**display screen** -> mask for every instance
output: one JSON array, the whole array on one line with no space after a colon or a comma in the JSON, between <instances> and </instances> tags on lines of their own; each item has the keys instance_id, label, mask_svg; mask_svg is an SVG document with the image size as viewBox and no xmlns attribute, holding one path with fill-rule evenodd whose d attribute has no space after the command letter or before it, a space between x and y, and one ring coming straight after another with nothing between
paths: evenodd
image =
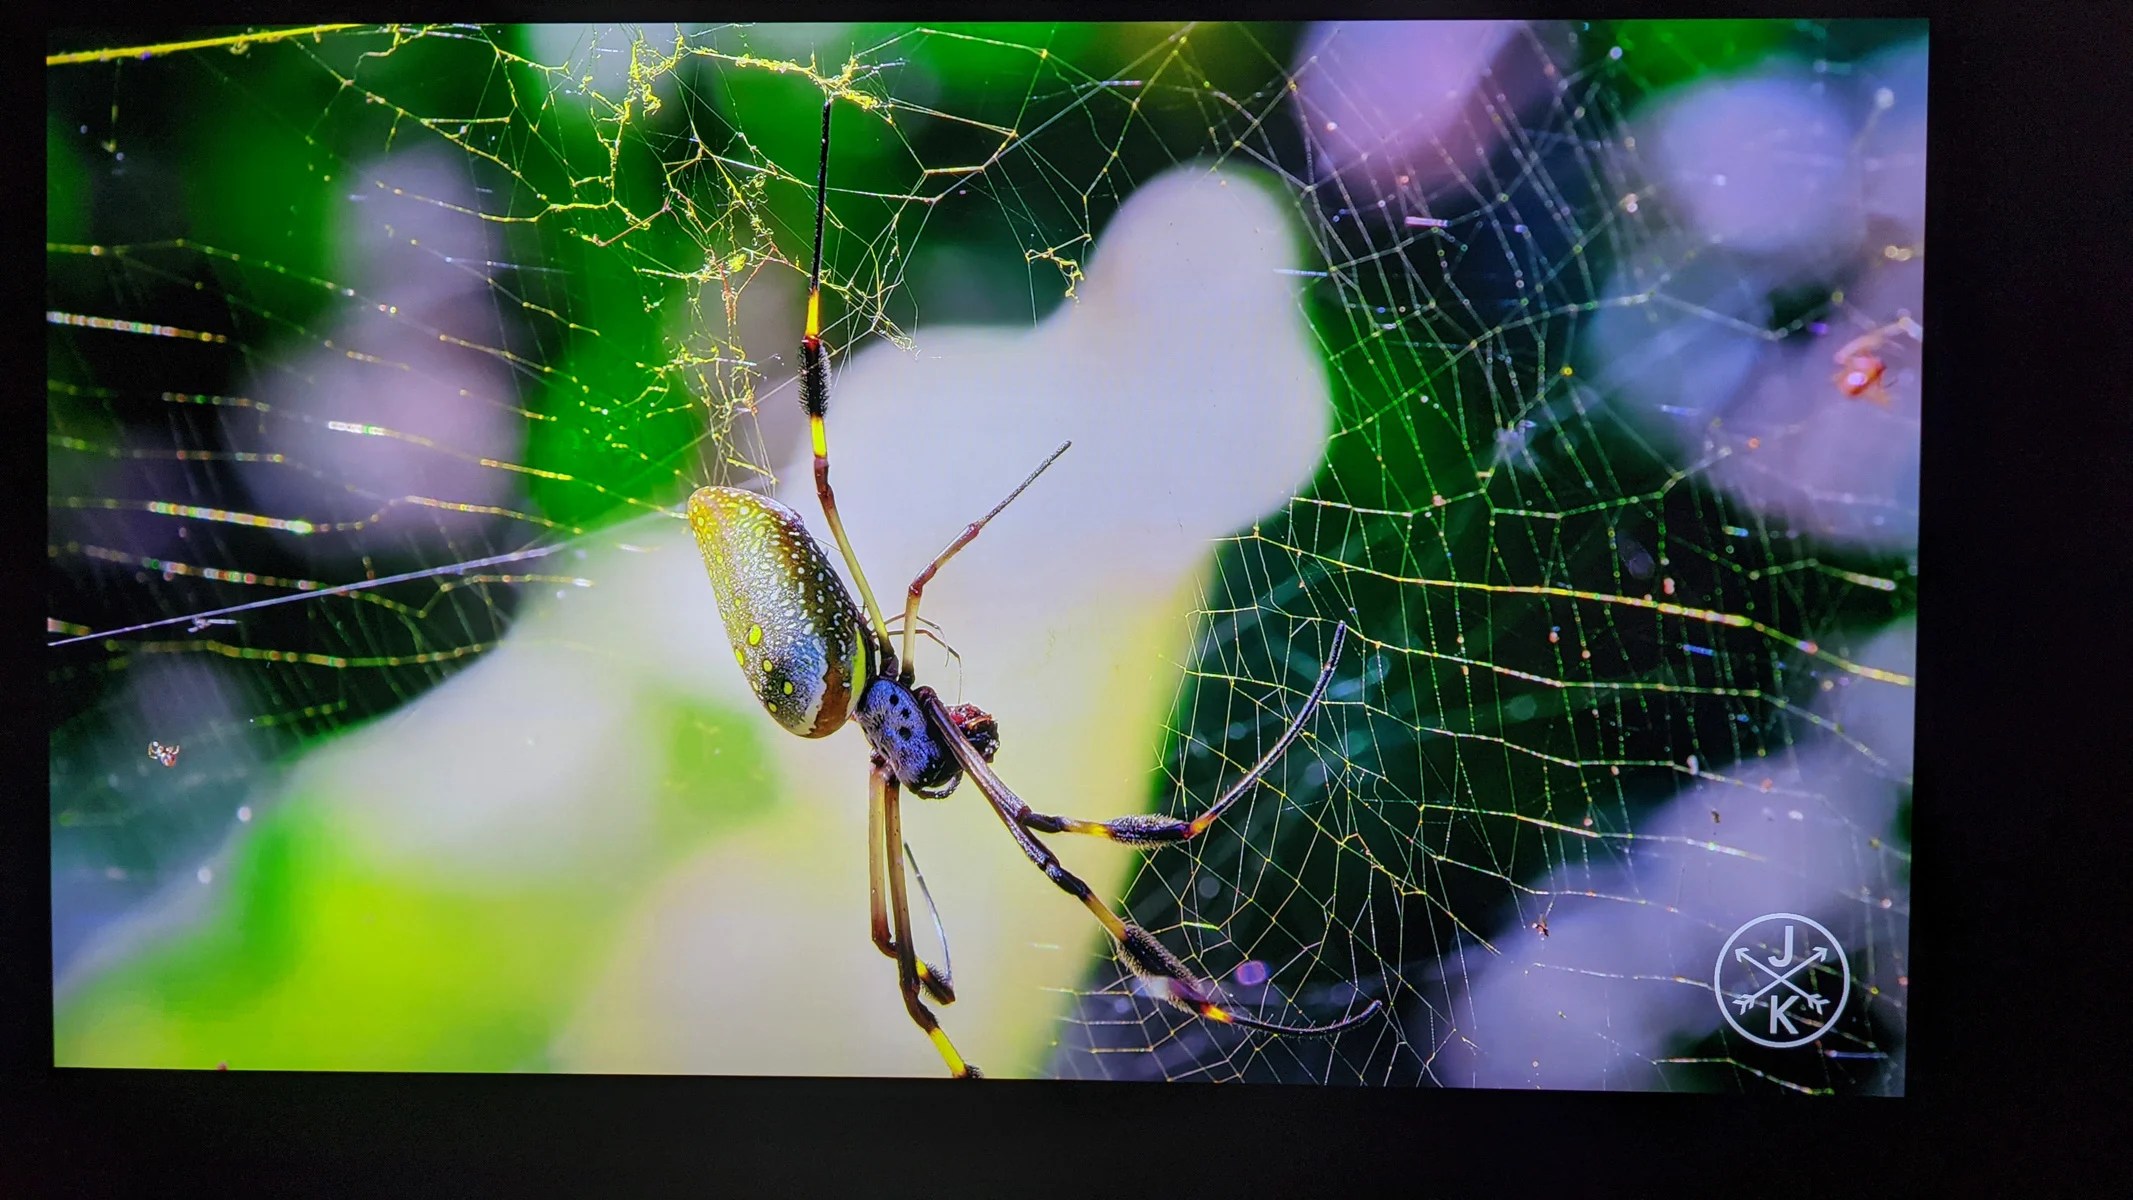
<instances>
[{"instance_id":1,"label":"display screen","mask_svg":"<svg viewBox=\"0 0 2133 1200\"><path fill-rule=\"evenodd\" d=\"M1263 25L365 25L52 35L46 65L47 610L54 1062L181 1069L1034 1078L1832 1095L1905 1091L1928 57L1925 22L1597 21Z\"/></svg>"}]
</instances>

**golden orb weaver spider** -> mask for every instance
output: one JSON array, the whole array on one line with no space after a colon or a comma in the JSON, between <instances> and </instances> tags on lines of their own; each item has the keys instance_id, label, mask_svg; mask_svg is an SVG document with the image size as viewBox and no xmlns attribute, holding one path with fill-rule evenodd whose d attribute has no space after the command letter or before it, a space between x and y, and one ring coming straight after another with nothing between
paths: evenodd
<instances>
[{"instance_id":1,"label":"golden orb weaver spider","mask_svg":"<svg viewBox=\"0 0 2133 1200\"><path fill-rule=\"evenodd\" d=\"M771 716L795 735L822 738L856 717L872 750L868 834L872 942L896 962L905 1007L957 1078L980 1078L947 1037L920 994L944 1006L956 999L949 972L917 958L913 946L900 815L902 788L932 799L948 796L966 773L976 784L1019 848L1054 884L1089 908L1137 976L1159 986L1168 1003L1202 1018L1275 1034L1325 1036L1351 1028L1380 1009L1374 998L1363 1011L1322 1026L1283 1025L1238 1013L1217 1003L1215 985L1195 974L1148 932L1121 918L1034 835L1073 832L1146 847L1182 842L1201 834L1256 784L1290 747L1327 692L1347 631L1339 622L1317 682L1274 746L1196 819L1136 814L1097 822L1034 812L989 766L999 744L994 717L971 704L945 705L931 687L916 685L911 659L922 591L934 574L1069 448L1063 443L1000 503L954 538L908 585L899 654L840 520L830 482L826 429L828 371L820 324L820 297L832 96L824 102L812 259L799 392L810 427L815 485L820 506L865 609L863 615L795 511L778 502L738 488L704 487L689 497L688 514L738 663Z\"/></svg>"}]
</instances>

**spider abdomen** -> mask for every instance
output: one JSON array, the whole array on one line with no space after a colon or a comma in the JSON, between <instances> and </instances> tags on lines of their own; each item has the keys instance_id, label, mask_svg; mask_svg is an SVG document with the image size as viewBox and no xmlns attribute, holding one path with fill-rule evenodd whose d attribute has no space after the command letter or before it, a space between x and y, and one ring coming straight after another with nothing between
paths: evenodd
<instances>
[{"instance_id":1,"label":"spider abdomen","mask_svg":"<svg viewBox=\"0 0 2133 1200\"><path fill-rule=\"evenodd\" d=\"M704 487L690 496L688 513L735 656L758 699L781 725L800 736L823 737L840 727L851 715L859 681L866 677L865 642L857 609L826 557L793 510L771 499L734 488Z\"/></svg>"}]
</instances>

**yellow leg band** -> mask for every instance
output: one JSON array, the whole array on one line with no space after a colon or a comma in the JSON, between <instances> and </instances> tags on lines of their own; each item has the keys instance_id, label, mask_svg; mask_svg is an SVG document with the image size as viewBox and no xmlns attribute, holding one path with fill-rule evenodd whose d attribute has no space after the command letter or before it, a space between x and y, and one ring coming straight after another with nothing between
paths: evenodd
<instances>
[{"instance_id":1,"label":"yellow leg band","mask_svg":"<svg viewBox=\"0 0 2133 1200\"><path fill-rule=\"evenodd\" d=\"M1128 936L1126 928L1121 920L1100 900L1092 894L1084 898L1085 905L1097 918L1116 941L1124 943Z\"/></svg>"},{"instance_id":2,"label":"yellow leg band","mask_svg":"<svg viewBox=\"0 0 2133 1200\"><path fill-rule=\"evenodd\" d=\"M929 1031L929 1035L944 1060L955 1076L961 1077L968 1074L969 1068L943 1031L937 1028Z\"/></svg>"}]
</instances>

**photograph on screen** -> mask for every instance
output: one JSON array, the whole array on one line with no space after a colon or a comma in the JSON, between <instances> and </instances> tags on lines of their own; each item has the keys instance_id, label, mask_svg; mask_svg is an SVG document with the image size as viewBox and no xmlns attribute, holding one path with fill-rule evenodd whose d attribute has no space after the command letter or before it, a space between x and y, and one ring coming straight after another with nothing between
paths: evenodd
<instances>
[{"instance_id":1,"label":"photograph on screen","mask_svg":"<svg viewBox=\"0 0 2133 1200\"><path fill-rule=\"evenodd\" d=\"M54 36L46 64L47 643L53 1062L61 1067L1228 1082L1748 1094L1902 1095L1907 1043L1928 40L1924 21L1484 21L1295 24L333 25Z\"/></svg>"}]
</instances>

